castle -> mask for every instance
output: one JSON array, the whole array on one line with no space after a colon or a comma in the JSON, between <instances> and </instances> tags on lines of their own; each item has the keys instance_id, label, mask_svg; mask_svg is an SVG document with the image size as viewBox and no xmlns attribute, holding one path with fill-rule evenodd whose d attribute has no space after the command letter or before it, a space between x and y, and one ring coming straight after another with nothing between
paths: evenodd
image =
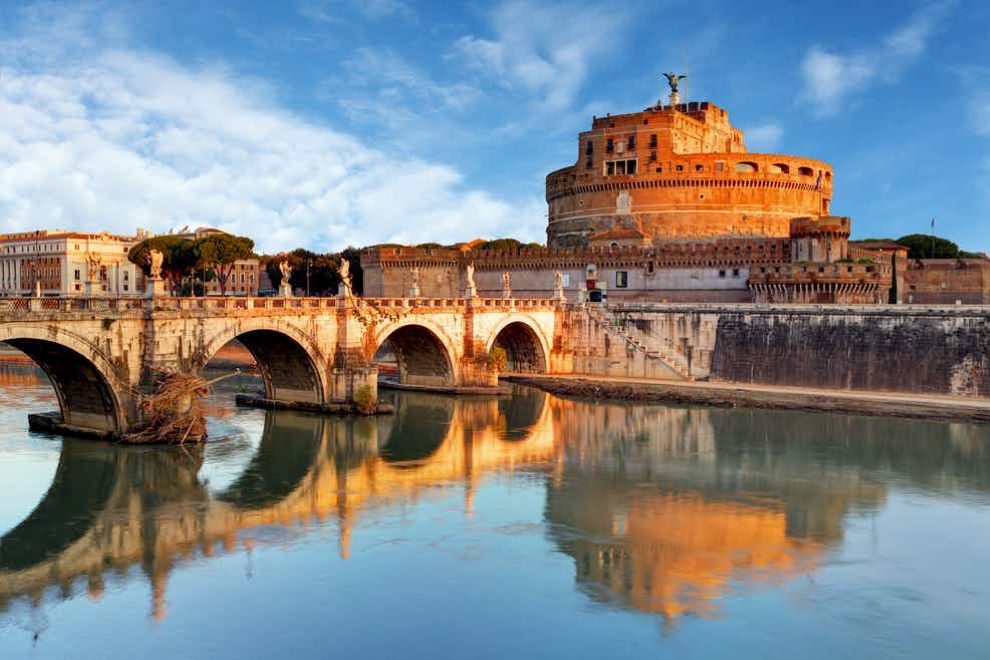
<instances>
[{"instance_id":1,"label":"castle","mask_svg":"<svg viewBox=\"0 0 990 660\"><path fill-rule=\"evenodd\" d=\"M896 245L850 242L851 218L831 215L833 168L825 162L791 155L749 153L742 131L731 125L727 111L709 102L680 103L676 75L665 74L672 85L669 100L635 113L593 118L591 129L579 134L576 163L550 173L546 178L547 248L477 249L477 242L447 247L377 246L362 252L366 296L459 297L464 295L548 297L560 295L572 301L609 299L679 302L720 302L875 304L893 301L990 303L990 263L953 263L949 268L908 262L906 249ZM963 292L946 280L966 282Z\"/></svg>"}]
</instances>

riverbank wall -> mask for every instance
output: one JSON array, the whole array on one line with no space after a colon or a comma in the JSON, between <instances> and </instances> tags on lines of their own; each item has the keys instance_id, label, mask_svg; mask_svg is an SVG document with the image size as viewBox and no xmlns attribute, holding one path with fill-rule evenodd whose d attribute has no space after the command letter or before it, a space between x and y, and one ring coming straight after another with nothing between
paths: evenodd
<instances>
[{"instance_id":1,"label":"riverbank wall","mask_svg":"<svg viewBox=\"0 0 990 660\"><path fill-rule=\"evenodd\" d=\"M588 318L604 319L644 352L657 355L685 380L703 380L783 386L990 397L990 306L929 306L699 305L625 304L586 312Z\"/></svg>"}]
</instances>

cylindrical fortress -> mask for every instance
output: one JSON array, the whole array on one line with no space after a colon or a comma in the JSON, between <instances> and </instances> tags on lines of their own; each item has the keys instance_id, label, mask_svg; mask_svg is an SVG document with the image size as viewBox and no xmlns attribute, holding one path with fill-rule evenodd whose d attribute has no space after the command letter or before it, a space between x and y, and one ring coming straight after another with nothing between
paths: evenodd
<instances>
[{"instance_id":1,"label":"cylindrical fortress","mask_svg":"<svg viewBox=\"0 0 990 660\"><path fill-rule=\"evenodd\" d=\"M828 216L833 182L832 168L824 162L787 155L747 153L742 132L730 125L726 111L708 102L650 108L638 113L594 118L592 130L580 134L578 162L547 175L546 194L549 210L548 243L551 247L586 246L594 235L616 229L636 230L643 235L643 244L674 239L741 237L788 237L792 218Z\"/></svg>"}]
</instances>

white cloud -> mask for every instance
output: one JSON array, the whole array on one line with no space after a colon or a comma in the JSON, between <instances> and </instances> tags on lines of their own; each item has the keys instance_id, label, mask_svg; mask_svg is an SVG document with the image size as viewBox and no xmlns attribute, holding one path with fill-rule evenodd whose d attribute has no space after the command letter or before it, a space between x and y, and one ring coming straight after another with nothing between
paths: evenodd
<instances>
[{"instance_id":1,"label":"white cloud","mask_svg":"<svg viewBox=\"0 0 990 660\"><path fill-rule=\"evenodd\" d=\"M750 151L772 153L780 146L784 131L782 126L776 122L770 122L762 125L749 128L744 131L747 147Z\"/></svg>"},{"instance_id":2,"label":"white cloud","mask_svg":"<svg viewBox=\"0 0 990 660\"><path fill-rule=\"evenodd\" d=\"M348 135L304 120L270 103L252 80L247 83L222 72L186 69L170 59L130 50L109 50L97 55L38 69L17 65L0 70L0 218L4 232L50 226L131 233L137 225L163 232L170 227L209 225L254 237L260 250L272 251L300 246L328 249L387 241L408 242L464 240L477 236L514 235L532 239L542 236L544 205L538 198L511 204L480 190L465 189L457 172L446 165L381 152Z\"/></svg>"},{"instance_id":3,"label":"white cloud","mask_svg":"<svg viewBox=\"0 0 990 660\"><path fill-rule=\"evenodd\" d=\"M400 0L349 0L345 2L338 0L303 0L298 7L299 13L309 19L324 23L336 23L340 21L340 16L349 10L355 10L362 16L370 20L378 20L388 18L401 18L410 19L415 18L415 13L411 6Z\"/></svg>"},{"instance_id":4,"label":"white cloud","mask_svg":"<svg viewBox=\"0 0 990 660\"><path fill-rule=\"evenodd\" d=\"M507 89L521 91L533 96L537 107L551 111L571 108L586 78L593 59L615 47L622 20L615 8L605 5L589 5L581 6L539 3L526 0L509 0L498 5L489 15L493 37L464 36L454 44L451 58L462 58L468 66L477 70Z\"/></svg>"},{"instance_id":5,"label":"white cloud","mask_svg":"<svg viewBox=\"0 0 990 660\"><path fill-rule=\"evenodd\" d=\"M951 2L942 2L930 6L916 13L902 26L890 34L874 47L844 54L830 51L817 45L809 49L801 64L801 73L805 83L800 99L813 106L814 114L821 117L834 115L840 111L848 97L875 84L896 82L907 68L923 54L933 33L949 9Z\"/></svg>"}]
</instances>

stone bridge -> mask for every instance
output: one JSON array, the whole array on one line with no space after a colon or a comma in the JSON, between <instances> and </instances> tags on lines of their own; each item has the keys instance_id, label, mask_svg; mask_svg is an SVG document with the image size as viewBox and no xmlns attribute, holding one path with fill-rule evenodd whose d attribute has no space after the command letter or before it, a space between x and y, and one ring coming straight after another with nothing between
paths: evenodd
<instances>
[{"instance_id":1,"label":"stone bridge","mask_svg":"<svg viewBox=\"0 0 990 660\"><path fill-rule=\"evenodd\" d=\"M552 369L559 341L563 304L552 300L488 299L248 298L20 298L0 299L0 339L29 355L45 371L57 393L64 426L118 436L140 424L140 395L151 392L156 372L199 373L222 346L237 339L253 354L263 378L268 400L315 405L352 401L356 391L365 386L377 395L377 370L372 359L386 345L396 357L400 383L446 391L496 385L498 375L484 360L493 346L505 349L511 371L546 372Z\"/></svg>"}]
</instances>

